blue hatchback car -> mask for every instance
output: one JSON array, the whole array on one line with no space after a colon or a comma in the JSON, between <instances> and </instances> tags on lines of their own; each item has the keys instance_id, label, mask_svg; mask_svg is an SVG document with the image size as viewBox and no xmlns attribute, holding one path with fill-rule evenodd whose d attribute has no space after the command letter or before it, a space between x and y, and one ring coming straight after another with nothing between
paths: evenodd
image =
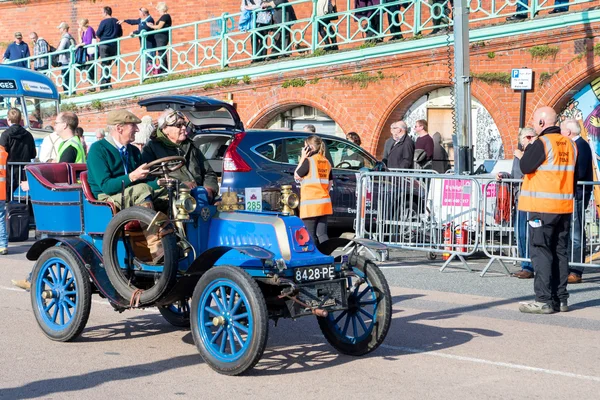
<instances>
[{"instance_id":1,"label":"blue hatchback car","mask_svg":"<svg viewBox=\"0 0 600 400\"><path fill-rule=\"evenodd\" d=\"M194 135L193 140L199 145L210 164L220 178L220 191L223 193L231 190L243 194L245 189L259 187L266 191L278 191L282 185L291 185L298 194L300 186L294 180L294 172L298 163L307 133L285 130L245 130L236 110L232 105L207 97L183 96L166 96L143 100L139 104L151 111L161 111L168 107L182 112L190 122L189 133ZM328 152L327 156L333 167L334 188L332 191L333 215L328 222L329 226L337 229L352 230L356 214L356 180L360 168L374 169L382 167L382 163L378 162L373 156L351 142L339 137L328 135L319 135L326 143ZM262 196L274 209L278 209L278 196Z\"/></svg>"}]
</instances>

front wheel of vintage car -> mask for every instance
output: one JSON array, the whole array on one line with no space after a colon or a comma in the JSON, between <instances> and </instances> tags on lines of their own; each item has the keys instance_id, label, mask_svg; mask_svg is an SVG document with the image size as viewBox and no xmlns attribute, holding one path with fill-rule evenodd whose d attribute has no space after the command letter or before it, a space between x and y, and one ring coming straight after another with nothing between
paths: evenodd
<instances>
[{"instance_id":1,"label":"front wheel of vintage car","mask_svg":"<svg viewBox=\"0 0 600 400\"><path fill-rule=\"evenodd\" d=\"M176 327L185 328L189 328L190 324L190 307L188 299L184 299L168 305L158 307L160 314L164 317L167 322Z\"/></svg>"},{"instance_id":2,"label":"front wheel of vintage car","mask_svg":"<svg viewBox=\"0 0 600 400\"><path fill-rule=\"evenodd\" d=\"M254 367L261 357L266 345L268 333L268 316L265 300L256 282L241 268L230 266L217 266L207 271L196 285L191 302L191 328L194 340L201 355L209 366L220 373L228 375L239 375Z\"/></svg>"},{"instance_id":3,"label":"front wheel of vintage car","mask_svg":"<svg viewBox=\"0 0 600 400\"><path fill-rule=\"evenodd\" d=\"M70 249L62 246L46 249L35 263L31 278L31 299L33 311L36 319L44 334L50 339L64 342L72 340L80 335L88 320L91 306L91 291L89 277L84 265Z\"/></svg>"},{"instance_id":4,"label":"front wheel of vintage car","mask_svg":"<svg viewBox=\"0 0 600 400\"><path fill-rule=\"evenodd\" d=\"M356 257L355 265L352 269L356 276L348 277L348 286L350 291L348 299L348 309L340 312L332 312L326 317L318 317L318 324L327 341L340 352L349 355L358 356L366 354L376 349L384 340L388 332L391 321L391 308L392 300L388 284L382 272L373 262L362 257Z\"/></svg>"}]
</instances>

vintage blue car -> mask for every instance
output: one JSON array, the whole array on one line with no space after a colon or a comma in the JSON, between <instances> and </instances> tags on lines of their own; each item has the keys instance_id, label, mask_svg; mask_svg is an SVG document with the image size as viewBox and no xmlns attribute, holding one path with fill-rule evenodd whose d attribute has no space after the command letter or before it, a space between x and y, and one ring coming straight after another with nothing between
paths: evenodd
<instances>
[{"instance_id":1,"label":"vintage blue car","mask_svg":"<svg viewBox=\"0 0 600 400\"><path fill-rule=\"evenodd\" d=\"M163 213L137 206L118 211L109 203L97 201L88 187L86 165L61 163L30 165L26 170L38 233L48 236L36 242L27 253L27 258L35 261L31 282L31 298L35 317L44 334L52 340L68 341L77 337L85 327L90 311L92 293L105 297L118 312L131 308L157 307L168 322L176 326L191 326L194 340L201 355L212 368L223 374L236 375L253 368L262 356L267 340L269 319L288 318L315 315L326 340L341 353L359 356L375 350L384 340L391 322L391 295L384 276L377 265L354 252L336 259L331 255L334 250L347 244L349 240L336 238L315 247L301 220L286 207L286 212L245 212L235 193L226 193L218 206L211 204L204 188L188 189L168 175L185 161L180 157L168 157L151 163L151 174L160 176L169 193L169 212ZM206 98L198 98L191 116L212 118L216 123L225 121L224 114L237 115L229 104ZM165 255L161 263L152 263L144 233L152 231L160 235ZM386 251L378 242L356 240L362 245L378 251ZM291 206L295 201L293 193L281 197ZM244 130L239 125L229 129ZM161 108L153 103L154 112Z\"/></svg>"}]
</instances>

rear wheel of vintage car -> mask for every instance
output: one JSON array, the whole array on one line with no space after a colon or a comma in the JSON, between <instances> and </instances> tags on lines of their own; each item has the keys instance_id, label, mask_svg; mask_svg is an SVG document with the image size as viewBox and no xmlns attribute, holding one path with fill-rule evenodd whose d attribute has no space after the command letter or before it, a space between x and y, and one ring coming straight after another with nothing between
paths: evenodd
<instances>
[{"instance_id":1,"label":"rear wheel of vintage car","mask_svg":"<svg viewBox=\"0 0 600 400\"><path fill-rule=\"evenodd\" d=\"M176 327L185 328L189 328L190 324L190 310L189 299L184 299L168 305L158 307L160 314L164 317L167 322Z\"/></svg>"},{"instance_id":2,"label":"rear wheel of vintage car","mask_svg":"<svg viewBox=\"0 0 600 400\"><path fill-rule=\"evenodd\" d=\"M388 284L382 272L373 262L362 257L357 257L353 271L358 276L348 278L348 285L350 289L355 286L351 291L348 300L348 309L340 312L332 312L326 317L318 317L318 324L327 341L335 348L342 353L355 356L364 355L376 349L384 340L388 332L391 321L391 308L392 300Z\"/></svg>"},{"instance_id":3,"label":"rear wheel of vintage car","mask_svg":"<svg viewBox=\"0 0 600 400\"><path fill-rule=\"evenodd\" d=\"M55 341L69 341L79 336L88 321L91 305L91 292L89 276L83 264L73 252L66 247L58 246L45 250L35 264L32 272L30 293L33 311L39 325L46 336Z\"/></svg>"},{"instance_id":4,"label":"rear wheel of vintage car","mask_svg":"<svg viewBox=\"0 0 600 400\"><path fill-rule=\"evenodd\" d=\"M164 258L161 271L150 281L136 280L136 275L132 268L128 269L121 268L121 262L124 258L124 254L119 254L118 247L119 242L126 243L132 253L132 259L137 257L135 251L131 249L134 232L130 233L129 241L123 239L123 233L127 225L131 223L138 224L138 234L142 236L142 230L149 226L157 212L145 207L134 206L122 210L113 217L107 227L103 239L103 260L108 277L117 292L125 299L132 299L140 305L151 305L159 299L175 284L178 268L179 252L175 233L167 234L160 239L164 252Z\"/></svg>"},{"instance_id":5,"label":"rear wheel of vintage car","mask_svg":"<svg viewBox=\"0 0 600 400\"><path fill-rule=\"evenodd\" d=\"M231 266L217 266L207 271L202 277L194 290L191 306L191 328L194 340L199 351L206 363L215 370L225 375L239 375L254 367L261 357L266 345L268 333L268 316L265 300L257 284L250 275L240 268Z\"/></svg>"}]
</instances>

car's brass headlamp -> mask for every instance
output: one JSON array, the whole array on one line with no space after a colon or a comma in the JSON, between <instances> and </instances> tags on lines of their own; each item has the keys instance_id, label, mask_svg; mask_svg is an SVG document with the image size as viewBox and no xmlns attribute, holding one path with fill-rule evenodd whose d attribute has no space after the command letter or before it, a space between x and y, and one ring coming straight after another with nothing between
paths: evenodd
<instances>
[{"instance_id":1,"label":"car's brass headlamp","mask_svg":"<svg viewBox=\"0 0 600 400\"><path fill-rule=\"evenodd\" d=\"M175 202L175 207L177 210L176 220L185 220L189 219L189 213L194 211L196 207L197 203L195 199L191 195L191 190L186 187L180 187L179 192L178 198Z\"/></svg>"},{"instance_id":2,"label":"car's brass headlamp","mask_svg":"<svg viewBox=\"0 0 600 400\"><path fill-rule=\"evenodd\" d=\"M282 212L287 214L294 215L294 209L298 207L299 203L299 198L296 193L292 192L292 185L281 185L281 197L280 201L283 206Z\"/></svg>"}]
</instances>

